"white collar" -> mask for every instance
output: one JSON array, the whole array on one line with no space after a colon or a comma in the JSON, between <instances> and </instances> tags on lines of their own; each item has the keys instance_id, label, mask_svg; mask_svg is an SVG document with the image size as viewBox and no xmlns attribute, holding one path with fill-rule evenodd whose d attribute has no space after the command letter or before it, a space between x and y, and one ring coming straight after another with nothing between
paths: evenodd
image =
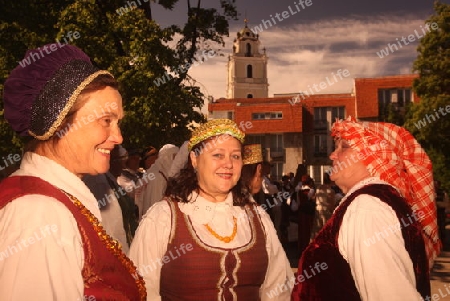
<instances>
[{"instance_id":1,"label":"white collar","mask_svg":"<svg viewBox=\"0 0 450 301\"><path fill-rule=\"evenodd\" d=\"M345 195L340 202L341 205L345 199L354 192L360 189L365 186L369 185L370 184L384 184L389 185L393 187L392 185L384 181L377 177L370 177L366 178L357 183L352 187L349 190Z\"/></svg>"},{"instance_id":2,"label":"white collar","mask_svg":"<svg viewBox=\"0 0 450 301\"><path fill-rule=\"evenodd\" d=\"M26 152L23 157L20 168L10 176L34 176L50 183L75 197L101 222L101 216L97 200L89 189L80 178L68 170L63 166L50 159L47 157L39 155L33 152Z\"/></svg>"},{"instance_id":3,"label":"white collar","mask_svg":"<svg viewBox=\"0 0 450 301\"><path fill-rule=\"evenodd\" d=\"M186 214L195 222L201 224L206 224L213 220L216 214L224 214L231 213L233 208L233 197L231 192L229 193L224 201L215 203L208 200L201 196L196 192L192 192L188 198L189 202L188 203L180 202L178 203L181 211Z\"/></svg>"}]
</instances>

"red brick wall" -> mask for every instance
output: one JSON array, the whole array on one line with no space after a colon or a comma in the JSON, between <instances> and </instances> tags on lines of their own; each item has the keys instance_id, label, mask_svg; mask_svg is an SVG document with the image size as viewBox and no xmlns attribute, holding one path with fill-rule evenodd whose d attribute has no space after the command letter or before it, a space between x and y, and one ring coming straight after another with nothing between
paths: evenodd
<instances>
[{"instance_id":1,"label":"red brick wall","mask_svg":"<svg viewBox=\"0 0 450 301\"><path fill-rule=\"evenodd\" d=\"M215 111L234 111L235 122L238 124L251 122L252 126L245 128L246 133L253 134L275 133L294 132L302 132L302 107L299 105L293 105L289 102L290 98L286 97L280 98L266 98L220 99L213 103L208 104L208 109L210 112ZM266 113L268 112L281 112L283 116L283 119L253 120L252 117L252 113Z\"/></svg>"},{"instance_id":2,"label":"red brick wall","mask_svg":"<svg viewBox=\"0 0 450 301\"><path fill-rule=\"evenodd\" d=\"M301 106L293 106L288 103L283 104L276 104L242 105L235 108L235 120L239 125L241 121L245 122L250 121L252 124L252 128L246 129L246 133L252 134L271 133L298 132L302 132L302 110ZM254 120L252 118L252 113L264 113L266 112L282 112L283 116L282 119Z\"/></svg>"},{"instance_id":3,"label":"red brick wall","mask_svg":"<svg viewBox=\"0 0 450 301\"><path fill-rule=\"evenodd\" d=\"M409 75L404 75L374 78L355 78L355 94L358 114L357 118L365 118L378 117L378 89L403 88L411 88L414 77L415 79L418 75L411 74ZM414 101L418 103L419 99L414 93Z\"/></svg>"}]
</instances>

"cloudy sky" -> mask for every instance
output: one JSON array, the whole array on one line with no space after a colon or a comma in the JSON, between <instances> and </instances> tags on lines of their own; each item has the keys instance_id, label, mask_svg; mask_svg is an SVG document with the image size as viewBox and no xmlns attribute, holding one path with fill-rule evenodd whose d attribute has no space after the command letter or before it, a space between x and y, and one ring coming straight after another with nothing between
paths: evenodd
<instances>
[{"instance_id":1,"label":"cloudy sky","mask_svg":"<svg viewBox=\"0 0 450 301\"><path fill-rule=\"evenodd\" d=\"M310 6L301 6L298 0L279 0L273 1L237 0L236 4L240 13L240 20L230 22L230 36L225 38L226 44L222 57L217 56L198 66L191 68L189 74L196 79L206 95L210 95L215 98L226 97L226 69L227 55L231 53L232 41L236 36L236 32L245 26L243 20L247 16L249 29L261 25L264 20L275 19L276 23L260 32L261 48L265 47L269 60L268 64L269 98L274 94L307 91L308 87L319 83L340 69L347 69L351 75L319 92L324 93L351 93L354 77L369 77L411 73L412 63L417 55L416 49L419 43L417 36L423 35L425 21L433 12L433 0L385 0L371 1L349 0L310 0ZM174 17L181 21L184 16L185 1L181 1L183 6L176 7L175 12L169 13L156 10L155 19L163 25L171 23ZM389 44L401 43L402 47L392 51L386 48ZM381 48L390 54L379 58ZM405 37L407 45L399 40ZM274 16L278 13L282 22ZM450 0L443 0L444 3L450 3ZM406 40L412 34L411 41ZM214 1L202 1L208 3Z\"/></svg>"}]
</instances>

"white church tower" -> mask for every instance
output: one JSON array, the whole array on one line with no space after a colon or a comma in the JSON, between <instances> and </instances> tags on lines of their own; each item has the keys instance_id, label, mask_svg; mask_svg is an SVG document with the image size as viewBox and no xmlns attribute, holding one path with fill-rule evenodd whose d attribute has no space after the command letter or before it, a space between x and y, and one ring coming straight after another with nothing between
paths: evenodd
<instances>
[{"instance_id":1,"label":"white church tower","mask_svg":"<svg viewBox=\"0 0 450 301\"><path fill-rule=\"evenodd\" d=\"M264 47L262 54L259 51L260 43L258 34L254 34L247 26L247 20L245 20L245 27L238 32L233 45L233 53L229 57L227 67L228 71L227 86L227 98L268 98L268 93L267 64L268 58Z\"/></svg>"}]
</instances>

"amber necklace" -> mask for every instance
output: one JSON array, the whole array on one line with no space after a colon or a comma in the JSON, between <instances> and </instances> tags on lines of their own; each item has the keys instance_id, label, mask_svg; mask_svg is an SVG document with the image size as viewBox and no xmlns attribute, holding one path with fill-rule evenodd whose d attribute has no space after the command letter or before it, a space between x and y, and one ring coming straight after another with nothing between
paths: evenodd
<instances>
[{"instance_id":1,"label":"amber necklace","mask_svg":"<svg viewBox=\"0 0 450 301\"><path fill-rule=\"evenodd\" d=\"M209 232L216 238L223 242L228 243L232 241L235 237L237 233L237 221L236 217L233 216L233 222L234 226L233 227L233 231L231 235L229 236L222 236L216 233L208 224L204 224L204 225Z\"/></svg>"},{"instance_id":2,"label":"amber necklace","mask_svg":"<svg viewBox=\"0 0 450 301\"><path fill-rule=\"evenodd\" d=\"M221 241L226 243L230 243L235 237L237 233L237 220L235 216L233 216L233 230L230 236L222 236L215 232L208 224L204 224L204 225L210 234L211 234L216 238ZM205 194L211 197L215 200L216 200L215 197L210 194L206 192L200 187L199 186L199 190L203 192Z\"/></svg>"}]
</instances>

